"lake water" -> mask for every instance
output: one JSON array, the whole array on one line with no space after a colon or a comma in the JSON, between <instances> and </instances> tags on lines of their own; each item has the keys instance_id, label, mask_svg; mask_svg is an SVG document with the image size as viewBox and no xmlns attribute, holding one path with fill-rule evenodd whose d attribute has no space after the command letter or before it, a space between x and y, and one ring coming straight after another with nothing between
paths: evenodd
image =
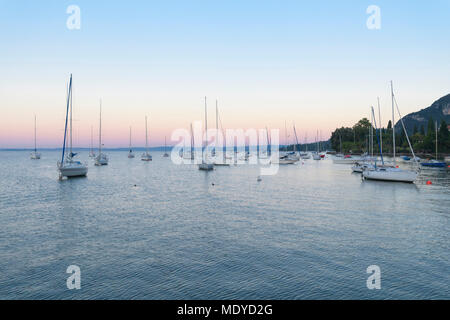
<instances>
[{"instance_id":1,"label":"lake water","mask_svg":"<svg viewBox=\"0 0 450 320\"><path fill-rule=\"evenodd\" d=\"M154 162L146 163L137 158L129 160L125 151L109 151L110 165L96 168L85 152L80 157L89 162L89 177L58 181L56 167L59 151L42 151L42 160L30 161L28 152L2 151L0 155L0 299L394 299L450 299L450 174L442 171L429 171L414 184L362 181L360 175L350 173L350 166L333 164L330 159L319 161L308 160L303 164L280 167L278 174L264 177L258 183L259 167L246 165L216 168L213 172L203 172L190 165L175 165L160 153L153 151ZM68 290L66 286L66 269L70 264L81 267L81 290ZM368 290L366 268L377 264L381 270L381 290Z\"/></svg>"}]
</instances>

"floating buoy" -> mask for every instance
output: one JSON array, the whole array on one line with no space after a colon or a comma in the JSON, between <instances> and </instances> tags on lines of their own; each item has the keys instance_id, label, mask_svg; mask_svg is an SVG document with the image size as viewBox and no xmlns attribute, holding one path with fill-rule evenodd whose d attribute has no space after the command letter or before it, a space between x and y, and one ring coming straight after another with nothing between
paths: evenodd
<instances>
[{"instance_id":1,"label":"floating buoy","mask_svg":"<svg viewBox=\"0 0 450 320\"><path fill-rule=\"evenodd\" d=\"M428 180L426 183L428 185L432 185L432 182Z\"/></svg>"},{"instance_id":2,"label":"floating buoy","mask_svg":"<svg viewBox=\"0 0 450 320\"><path fill-rule=\"evenodd\" d=\"M399 168L398 164L396 167L397 168Z\"/></svg>"}]
</instances>

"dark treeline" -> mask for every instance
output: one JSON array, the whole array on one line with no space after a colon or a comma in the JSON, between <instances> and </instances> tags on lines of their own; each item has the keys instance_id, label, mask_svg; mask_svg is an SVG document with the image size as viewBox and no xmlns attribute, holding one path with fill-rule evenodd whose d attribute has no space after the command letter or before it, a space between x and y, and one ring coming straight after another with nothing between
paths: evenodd
<instances>
[{"instance_id":1,"label":"dark treeline","mask_svg":"<svg viewBox=\"0 0 450 320\"><path fill-rule=\"evenodd\" d=\"M330 140L326 140L328 141L320 141L316 143L312 143L302 144L283 146L285 145L280 145L279 148L280 151L294 151L294 145L295 147L295 151L303 151L301 152L308 151L320 151L318 152L326 151L331 149L331 145Z\"/></svg>"},{"instance_id":2,"label":"dark treeline","mask_svg":"<svg viewBox=\"0 0 450 320\"><path fill-rule=\"evenodd\" d=\"M335 130L332 134L330 141L332 149L346 153L359 153L368 152L369 140L370 122L367 118L363 118L356 123L353 127L342 127ZM423 125L419 128L415 127L412 134L409 138L415 152L422 153L434 154L436 143L436 125L432 118L430 118L426 129ZM379 153L379 146L378 142L380 130L381 131L383 146L383 152L389 153L393 153L392 132L392 123L390 120L387 127L376 131L373 128L374 136L374 153ZM440 155L450 153L450 135L447 124L443 119L440 124L438 122L438 151ZM403 129L396 131L396 153L409 153L409 146Z\"/></svg>"}]
</instances>

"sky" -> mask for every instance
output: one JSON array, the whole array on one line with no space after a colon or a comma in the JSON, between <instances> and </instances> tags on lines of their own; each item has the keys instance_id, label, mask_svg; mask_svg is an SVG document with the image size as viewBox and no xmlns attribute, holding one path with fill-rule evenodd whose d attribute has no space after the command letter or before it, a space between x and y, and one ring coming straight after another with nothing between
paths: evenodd
<instances>
[{"instance_id":1,"label":"sky","mask_svg":"<svg viewBox=\"0 0 450 320\"><path fill-rule=\"evenodd\" d=\"M143 146L145 139L145 115L149 120L149 142L151 146L163 145L165 135L169 138L176 128L189 128L190 122L204 119L204 96L208 97L209 123L214 124L214 105L217 98L223 126L227 128L280 128L283 132L286 120L290 133L294 122L301 141L314 141L318 130L322 139L327 139L336 127L351 126L363 117L370 117L370 105L375 105L380 96L382 123L385 127L391 115L389 81L394 80L394 88L401 112L405 115L429 106L434 101L450 92L450 1L363 0L347 1L255 1L251 0L205 1L188 0L178 1L72 1L0 0L0 148L27 148L33 146L34 119L37 115L38 147L61 147L63 137L67 81L73 73L74 146L89 146L92 125L96 142L99 118L99 99L103 101L102 134L105 147L123 147L128 145L130 125L133 132L133 144ZM369 29L365 23L370 16L366 11L371 4L380 7L380 29ZM80 7L80 29L69 29L66 22L70 16L66 11L71 4Z\"/></svg>"}]
</instances>

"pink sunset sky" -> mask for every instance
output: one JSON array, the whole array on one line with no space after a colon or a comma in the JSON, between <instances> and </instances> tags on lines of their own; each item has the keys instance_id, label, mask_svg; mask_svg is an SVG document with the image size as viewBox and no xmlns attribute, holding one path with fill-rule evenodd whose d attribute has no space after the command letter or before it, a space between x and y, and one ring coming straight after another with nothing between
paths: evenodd
<instances>
[{"instance_id":1,"label":"pink sunset sky","mask_svg":"<svg viewBox=\"0 0 450 320\"><path fill-rule=\"evenodd\" d=\"M399 106L404 115L429 106L434 101L450 92L449 42L446 37L450 22L446 14L450 8L448 3L407 3L408 10L392 1L381 1L382 23L380 30L369 30L366 25L368 4L357 2L328 2L325 10L319 2L258 2L214 3L210 2L140 3L139 10L125 2L100 3L80 0L81 26L80 30L69 30L66 25L66 4L57 2L1 2L0 7L0 35L4 44L0 53L0 148L33 148L34 114L37 118L38 147L61 147L64 127L66 85L72 72L74 83L74 147L87 147L90 143L90 127L94 126L94 145L98 134L99 99L103 100L103 139L105 147L127 147L129 137L129 126L133 127L133 146L143 146L145 139L145 115L149 117L149 146L161 146L173 131L179 128L188 128L191 122L204 119L203 97L208 96L209 125L214 126L215 99L218 99L222 122L225 128L280 128L281 143L285 143L284 136L285 120L291 135L294 121L301 141L314 142L317 130L325 141L336 127L351 126L363 117L369 117L371 104L376 106L378 95L381 100L382 126L386 125L391 116L389 80L393 80Z\"/></svg>"}]
</instances>

